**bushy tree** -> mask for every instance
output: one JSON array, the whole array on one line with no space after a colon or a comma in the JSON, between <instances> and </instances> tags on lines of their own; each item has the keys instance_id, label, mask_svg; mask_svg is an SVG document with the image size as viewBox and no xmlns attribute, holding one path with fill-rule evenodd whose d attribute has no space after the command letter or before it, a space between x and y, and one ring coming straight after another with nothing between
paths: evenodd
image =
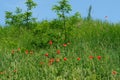
<instances>
[{"instance_id":1,"label":"bushy tree","mask_svg":"<svg viewBox=\"0 0 120 80\"><path fill-rule=\"evenodd\" d=\"M22 26L20 25L25 26L29 27L29 24L33 22L35 22L36 18L33 18L32 15L32 9L38 5L31 0L27 0L25 3L27 8L26 12L22 12L22 9L21 9L17 7L15 13L7 11L6 10L5 16L6 20L5 21L7 25Z\"/></svg>"},{"instance_id":2,"label":"bushy tree","mask_svg":"<svg viewBox=\"0 0 120 80\"><path fill-rule=\"evenodd\" d=\"M60 0L58 3L58 5L54 5L52 9L52 10L56 12L59 18L63 20L63 23L65 35L65 42L66 40L66 34L67 36L66 32L66 28L65 25L66 27L66 22L65 17L66 19L66 14L68 14L72 9L71 10L71 6L68 1L69 0Z\"/></svg>"},{"instance_id":3,"label":"bushy tree","mask_svg":"<svg viewBox=\"0 0 120 80\"><path fill-rule=\"evenodd\" d=\"M6 24L11 25L13 25L18 26L23 25L24 17L23 12L22 14L22 9L21 9L17 7L14 15L13 12L6 11L5 15L6 14L5 18L6 16L6 21L5 19Z\"/></svg>"}]
</instances>

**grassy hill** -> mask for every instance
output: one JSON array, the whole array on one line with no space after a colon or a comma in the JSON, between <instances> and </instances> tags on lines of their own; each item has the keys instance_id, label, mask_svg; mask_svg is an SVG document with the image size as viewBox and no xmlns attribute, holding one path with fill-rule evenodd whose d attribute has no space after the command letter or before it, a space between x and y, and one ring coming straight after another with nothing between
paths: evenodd
<instances>
[{"instance_id":1,"label":"grassy hill","mask_svg":"<svg viewBox=\"0 0 120 80\"><path fill-rule=\"evenodd\" d=\"M45 20L41 22L36 23L29 28L29 29L25 26L14 26L0 27L0 68L0 80L120 80L120 28L120 24L115 24L109 23L106 21L103 22L98 20L88 20L80 18L73 16L66 18L66 40L65 38L63 24L62 26L63 21L57 19L49 21Z\"/></svg>"}]
</instances>

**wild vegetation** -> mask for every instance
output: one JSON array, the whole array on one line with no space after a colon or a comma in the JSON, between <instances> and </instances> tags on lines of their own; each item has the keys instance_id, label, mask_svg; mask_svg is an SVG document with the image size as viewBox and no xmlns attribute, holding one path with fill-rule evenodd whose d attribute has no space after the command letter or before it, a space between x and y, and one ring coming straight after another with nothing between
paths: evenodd
<instances>
[{"instance_id":1,"label":"wild vegetation","mask_svg":"<svg viewBox=\"0 0 120 80\"><path fill-rule=\"evenodd\" d=\"M20 9L18 8L15 10L19 13L6 12L6 22L7 26L1 27L0 28L0 80L120 80L120 28L120 24L115 24L107 22L108 21L93 20L91 16L91 11L92 7L90 5L88 15L85 19L81 17L80 13L76 12L74 15L70 16L64 15L66 14L72 9L69 4L67 0L62 0L59 2L60 6L57 5L53 6L53 10L59 12L60 10L60 14L58 13L58 19L54 19L49 21L48 20L44 20L40 22L38 22L32 17L32 13L30 10L37 5L32 0L28 0L26 3L28 8L26 13L22 13ZM65 5L67 5L67 12ZM64 11L65 9L65 14L64 13L63 15ZM30 4L29 6L27 5ZM63 8L58 8L61 7Z\"/></svg>"}]
</instances>

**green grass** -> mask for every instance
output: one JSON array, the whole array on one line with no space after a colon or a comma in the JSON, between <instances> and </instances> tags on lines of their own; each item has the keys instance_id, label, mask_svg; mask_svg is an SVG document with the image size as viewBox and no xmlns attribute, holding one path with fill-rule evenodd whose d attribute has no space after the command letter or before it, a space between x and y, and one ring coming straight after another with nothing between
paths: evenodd
<instances>
[{"instance_id":1,"label":"green grass","mask_svg":"<svg viewBox=\"0 0 120 80\"><path fill-rule=\"evenodd\" d=\"M62 34L61 28L55 28L56 25L57 27L57 22L55 25L51 22L51 27L48 22L44 22L39 24L33 28L29 30L22 28L19 31L19 28L15 27L10 27L0 28L0 38L1 36L0 43L0 80L120 80L120 29L120 25L118 24L112 24L105 22L80 20L80 24L79 26L77 22L75 25L69 25L67 22L68 36L68 42L64 43L64 37ZM42 47L38 45L34 46L30 43L34 40L34 41L39 44L43 44ZM51 46L49 43L50 39L51 41L52 39L53 43ZM60 54L57 54L56 50L60 50ZM68 44L65 48L63 44ZM26 54L26 50L28 50L28 54ZM68 58L65 62L64 58ZM91 55L94 58L90 58ZM45 56L48 52L48 57L47 55ZM52 26L54 27L52 30ZM20 50L17 49L20 48ZM80 60L77 59L79 58Z\"/></svg>"},{"instance_id":2,"label":"green grass","mask_svg":"<svg viewBox=\"0 0 120 80\"><path fill-rule=\"evenodd\" d=\"M77 51L76 48L72 48L72 43L70 44L64 48L63 46L59 46L60 54L57 54L56 51L59 50L52 47L54 46L50 46L50 49L45 50L41 50L38 52L33 51L32 55L31 53L30 55L30 51L27 55L26 53L21 51L17 51L17 48L13 54L10 50L1 50L0 59L1 63L0 65L1 67L0 72L1 70L0 79L3 80L32 80L30 79L36 80L40 80L38 79L45 80L79 80L79 79L83 80L87 79L88 80L119 80L120 78L120 73L119 75L120 70L119 61L119 55L118 51L110 50L108 50L104 48L96 48L95 51L91 49L86 45L82 46L86 49L79 48ZM51 59L52 59L53 58L54 60L51 65L50 60ZM115 71L118 73L113 75L112 72ZM88 58L93 55L93 59ZM64 59L66 56L67 60L65 62ZM48 57L44 55L47 53L48 53ZM101 57L99 61L98 56L102 56ZM56 61L59 57L60 61ZM77 60L77 58L80 58L80 60ZM78 47L77 45L76 47Z\"/></svg>"}]
</instances>

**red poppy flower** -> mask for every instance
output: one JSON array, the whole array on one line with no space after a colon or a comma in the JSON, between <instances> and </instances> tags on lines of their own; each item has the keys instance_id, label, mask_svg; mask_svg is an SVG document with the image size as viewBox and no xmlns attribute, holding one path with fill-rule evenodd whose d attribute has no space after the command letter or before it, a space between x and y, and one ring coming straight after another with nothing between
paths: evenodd
<instances>
[{"instance_id":1,"label":"red poppy flower","mask_svg":"<svg viewBox=\"0 0 120 80\"><path fill-rule=\"evenodd\" d=\"M57 54L60 54L60 50L57 50Z\"/></svg>"},{"instance_id":2,"label":"red poppy flower","mask_svg":"<svg viewBox=\"0 0 120 80\"><path fill-rule=\"evenodd\" d=\"M91 59L95 58L93 56L89 56L90 60Z\"/></svg>"},{"instance_id":3,"label":"red poppy flower","mask_svg":"<svg viewBox=\"0 0 120 80\"><path fill-rule=\"evenodd\" d=\"M52 40L50 40L49 43L51 46L53 44Z\"/></svg>"},{"instance_id":4,"label":"red poppy flower","mask_svg":"<svg viewBox=\"0 0 120 80\"><path fill-rule=\"evenodd\" d=\"M97 56L98 60L102 59L101 58L101 56Z\"/></svg>"},{"instance_id":5,"label":"red poppy flower","mask_svg":"<svg viewBox=\"0 0 120 80\"><path fill-rule=\"evenodd\" d=\"M52 65L54 61L54 58L51 58L49 61L49 65Z\"/></svg>"},{"instance_id":6,"label":"red poppy flower","mask_svg":"<svg viewBox=\"0 0 120 80\"><path fill-rule=\"evenodd\" d=\"M68 44L63 44L64 47L68 46L66 45Z\"/></svg>"},{"instance_id":7,"label":"red poppy flower","mask_svg":"<svg viewBox=\"0 0 120 80\"><path fill-rule=\"evenodd\" d=\"M78 62L80 59L81 58L77 58Z\"/></svg>"},{"instance_id":8,"label":"red poppy flower","mask_svg":"<svg viewBox=\"0 0 120 80\"><path fill-rule=\"evenodd\" d=\"M45 56L48 57L48 53L46 53Z\"/></svg>"},{"instance_id":9,"label":"red poppy flower","mask_svg":"<svg viewBox=\"0 0 120 80\"><path fill-rule=\"evenodd\" d=\"M54 58L52 58L48 61L50 62L54 62Z\"/></svg>"},{"instance_id":10,"label":"red poppy flower","mask_svg":"<svg viewBox=\"0 0 120 80\"><path fill-rule=\"evenodd\" d=\"M116 71L112 71L112 74L115 75L118 73Z\"/></svg>"},{"instance_id":11,"label":"red poppy flower","mask_svg":"<svg viewBox=\"0 0 120 80\"><path fill-rule=\"evenodd\" d=\"M26 50L25 53L28 54L28 50Z\"/></svg>"},{"instance_id":12,"label":"red poppy flower","mask_svg":"<svg viewBox=\"0 0 120 80\"><path fill-rule=\"evenodd\" d=\"M66 59L68 58L64 57L64 61L68 60Z\"/></svg>"}]
</instances>

